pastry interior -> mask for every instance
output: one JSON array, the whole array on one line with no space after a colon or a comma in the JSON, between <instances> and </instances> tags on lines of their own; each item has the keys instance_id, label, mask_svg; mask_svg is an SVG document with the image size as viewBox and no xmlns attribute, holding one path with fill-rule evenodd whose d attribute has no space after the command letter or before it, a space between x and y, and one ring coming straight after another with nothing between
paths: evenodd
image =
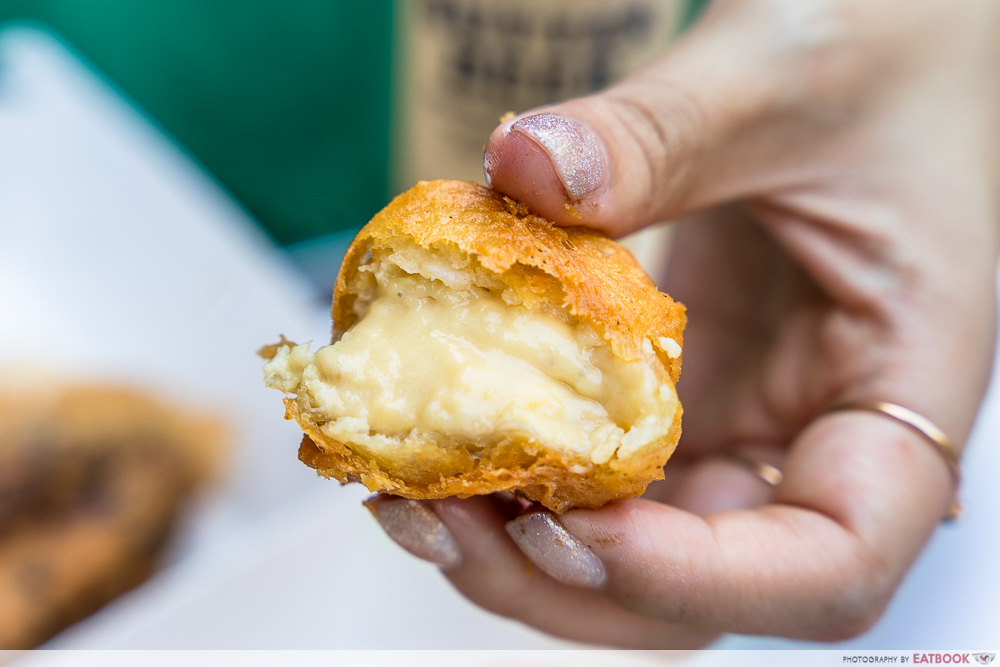
<instances>
[{"instance_id":1,"label":"pastry interior","mask_svg":"<svg viewBox=\"0 0 1000 667\"><path fill-rule=\"evenodd\" d=\"M679 423L679 404L672 380L660 358L676 359L681 353L679 342L667 337L646 338L636 359L620 359L591 323L576 317L560 304L538 299L526 305L501 275L482 267L475 256L444 240L426 248L398 238L390 245L371 248L348 280L355 322L331 344L312 352L307 345L279 344L265 367L266 384L291 396L293 417L310 425L316 447L334 441L374 463L389 476L402 478L403 486L434 485L449 476L466 474L480 466L526 468L542 457L565 467L567 474L585 476L600 468L627 470L622 461L647 461L646 453L669 446L656 457L660 467L673 448ZM370 489L385 490L385 482L367 483Z\"/></svg>"}]
</instances>

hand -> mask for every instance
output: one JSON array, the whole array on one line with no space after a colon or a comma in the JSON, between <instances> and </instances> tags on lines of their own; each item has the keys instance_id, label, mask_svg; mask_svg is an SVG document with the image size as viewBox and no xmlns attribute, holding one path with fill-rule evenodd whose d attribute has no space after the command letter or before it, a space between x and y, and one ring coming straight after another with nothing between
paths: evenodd
<instances>
[{"instance_id":1,"label":"hand","mask_svg":"<svg viewBox=\"0 0 1000 667\"><path fill-rule=\"evenodd\" d=\"M561 224L592 226L617 237L657 221L686 217L676 228L664 287L689 308L681 396L685 406L684 437L666 475L645 497L560 515L532 514L506 496L420 503L380 498L375 506L424 515L442 531L421 554L441 563L454 585L476 603L554 634L582 641L638 647L683 648L703 645L724 630L826 640L852 637L873 625L950 504L955 483L935 446L913 429L875 412L824 410L845 400L890 400L927 416L960 445L969 433L988 380L994 340L1000 136L996 63L1000 61L1000 3L981 1L715 0L702 20L650 68L597 95L527 112L497 128L488 143L484 165L492 186ZM783 468L785 481L772 490L734 460L736 452Z\"/></svg>"}]
</instances>

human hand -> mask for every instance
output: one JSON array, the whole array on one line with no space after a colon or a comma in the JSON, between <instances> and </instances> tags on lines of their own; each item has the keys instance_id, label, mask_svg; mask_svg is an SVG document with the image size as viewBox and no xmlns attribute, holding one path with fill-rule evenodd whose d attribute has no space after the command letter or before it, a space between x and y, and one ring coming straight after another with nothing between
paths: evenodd
<instances>
[{"instance_id":1,"label":"human hand","mask_svg":"<svg viewBox=\"0 0 1000 667\"><path fill-rule=\"evenodd\" d=\"M826 640L852 637L873 625L952 501L954 481L940 454L923 435L899 422L869 411L825 412L842 401L892 401L935 421L958 446L967 438L988 380L994 341L1000 134L997 80L999 7L995 2L820 0L716 0L697 26L648 69L597 95L526 113L498 127L486 148L485 167L492 186L560 224L592 226L617 237L659 220L687 218L676 230L665 288L689 308L681 396L685 406L684 436L664 479L643 497L553 517L504 496L420 503L382 497L372 501L388 532L413 551L440 564L458 589L482 606L569 639L635 647L686 648L705 644L724 630ZM735 461L734 454L766 461L784 470L784 482L771 489ZM415 516L432 529L406 529Z\"/></svg>"}]
</instances>

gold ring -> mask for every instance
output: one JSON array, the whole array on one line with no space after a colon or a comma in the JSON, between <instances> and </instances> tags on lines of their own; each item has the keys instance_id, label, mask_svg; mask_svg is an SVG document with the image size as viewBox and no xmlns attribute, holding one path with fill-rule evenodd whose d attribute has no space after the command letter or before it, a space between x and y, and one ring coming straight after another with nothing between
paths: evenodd
<instances>
[{"instance_id":1,"label":"gold ring","mask_svg":"<svg viewBox=\"0 0 1000 667\"><path fill-rule=\"evenodd\" d=\"M935 449L943 456L954 482L956 496L961 479L960 458L958 451L943 430L926 417L906 407L886 401L852 401L834 405L823 414L841 411L858 410L874 412L891 418L913 429L935 445ZM956 519L962 514L962 508L957 499L953 499L945 519L950 520Z\"/></svg>"},{"instance_id":2,"label":"gold ring","mask_svg":"<svg viewBox=\"0 0 1000 667\"><path fill-rule=\"evenodd\" d=\"M725 453L728 457L746 467L757 477L770 486L775 487L781 484L783 480L783 472L777 467L750 457L740 452L732 451Z\"/></svg>"}]
</instances>

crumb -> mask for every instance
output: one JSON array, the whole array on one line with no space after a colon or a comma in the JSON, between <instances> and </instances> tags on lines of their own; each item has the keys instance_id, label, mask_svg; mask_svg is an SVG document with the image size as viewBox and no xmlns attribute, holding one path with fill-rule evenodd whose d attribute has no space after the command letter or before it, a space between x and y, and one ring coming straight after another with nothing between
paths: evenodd
<instances>
[{"instance_id":1,"label":"crumb","mask_svg":"<svg viewBox=\"0 0 1000 667\"><path fill-rule=\"evenodd\" d=\"M681 346L673 338L665 337L659 337L658 340L659 345L667 354L669 358L674 359L680 357L682 350Z\"/></svg>"},{"instance_id":2,"label":"crumb","mask_svg":"<svg viewBox=\"0 0 1000 667\"><path fill-rule=\"evenodd\" d=\"M582 218L582 214L578 212L575 208L568 203L564 203L564 207L569 213L573 217L578 219Z\"/></svg>"},{"instance_id":3,"label":"crumb","mask_svg":"<svg viewBox=\"0 0 1000 667\"><path fill-rule=\"evenodd\" d=\"M257 351L257 355L265 359L272 359L276 356L279 349L283 347L294 347L296 344L286 339L282 333L279 341L280 342L264 346Z\"/></svg>"},{"instance_id":4,"label":"crumb","mask_svg":"<svg viewBox=\"0 0 1000 667\"><path fill-rule=\"evenodd\" d=\"M524 217L530 214L527 205L505 196L504 200L508 210L511 214L520 217Z\"/></svg>"}]
</instances>

